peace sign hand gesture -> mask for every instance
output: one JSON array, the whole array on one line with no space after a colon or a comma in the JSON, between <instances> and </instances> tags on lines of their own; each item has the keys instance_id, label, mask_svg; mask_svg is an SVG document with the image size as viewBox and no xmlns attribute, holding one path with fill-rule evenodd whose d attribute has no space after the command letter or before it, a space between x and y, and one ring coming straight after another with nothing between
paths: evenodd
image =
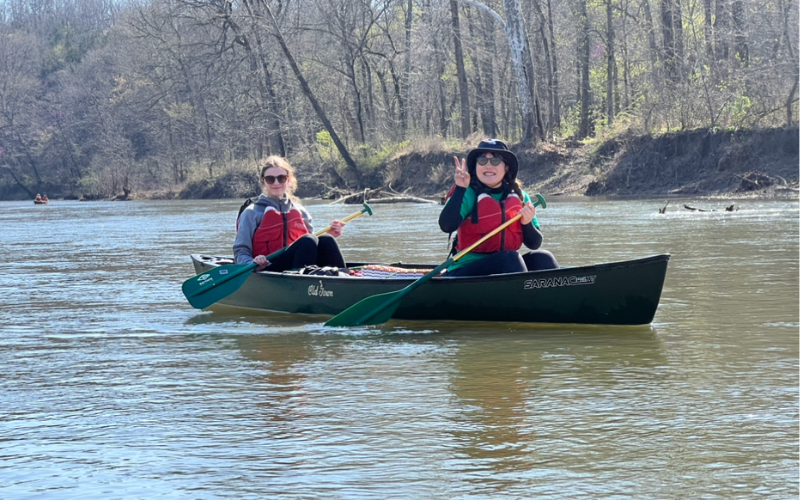
<instances>
[{"instance_id":1,"label":"peace sign hand gesture","mask_svg":"<svg viewBox=\"0 0 800 500\"><path fill-rule=\"evenodd\" d=\"M456 164L455 180L455 184L460 187L467 188L470 183L470 175L467 169L466 160L461 160L457 157L454 156L455 166Z\"/></svg>"}]
</instances>

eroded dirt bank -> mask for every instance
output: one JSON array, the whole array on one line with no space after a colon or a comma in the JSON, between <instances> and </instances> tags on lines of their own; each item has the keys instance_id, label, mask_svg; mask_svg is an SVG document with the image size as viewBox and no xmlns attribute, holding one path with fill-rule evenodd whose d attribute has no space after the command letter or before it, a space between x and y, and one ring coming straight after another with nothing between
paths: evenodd
<instances>
[{"instance_id":1,"label":"eroded dirt bank","mask_svg":"<svg viewBox=\"0 0 800 500\"><path fill-rule=\"evenodd\" d=\"M520 161L519 176L529 192L540 192L546 195L652 195L689 194L703 196L781 196L796 197L798 193L798 127L747 131L720 131L698 130L656 136L622 136L597 144L561 143L540 145L534 150L513 149ZM392 159L362 179L359 188L380 188L415 196L437 199L448 190L452 183L454 151L436 151L424 153L413 153ZM259 190L251 173L234 174L192 185L180 193L180 198L222 198L251 196ZM300 187L297 194L302 197L319 197L327 195L336 184L331 167L296 164ZM459 156L465 156L466 151L458 151Z\"/></svg>"},{"instance_id":2,"label":"eroded dirt bank","mask_svg":"<svg viewBox=\"0 0 800 500\"><path fill-rule=\"evenodd\" d=\"M596 145L562 144L542 144L534 150L514 150L520 161L519 177L530 190L552 195L661 195L676 194L721 195L796 195L798 186L798 127L739 132L714 132L706 130L691 131L660 136L624 136ZM392 180L391 187L398 192L408 190L418 196L436 196L447 190L452 182L453 165L452 152L414 154L400 158L384 167L384 175ZM364 186L374 188L382 183L374 179L374 185Z\"/></svg>"}]
</instances>

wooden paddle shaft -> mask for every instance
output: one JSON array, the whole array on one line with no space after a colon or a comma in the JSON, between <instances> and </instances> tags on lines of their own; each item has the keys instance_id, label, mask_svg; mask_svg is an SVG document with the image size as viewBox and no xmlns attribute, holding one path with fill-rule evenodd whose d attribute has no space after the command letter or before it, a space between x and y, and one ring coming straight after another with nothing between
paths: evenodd
<instances>
[{"instance_id":1,"label":"wooden paddle shaft","mask_svg":"<svg viewBox=\"0 0 800 500\"><path fill-rule=\"evenodd\" d=\"M350 215L341 220L346 223L359 217L363 215L366 211L366 209ZM332 229L330 225L316 232L315 231L315 236L319 236L326 233Z\"/></svg>"}]
</instances>

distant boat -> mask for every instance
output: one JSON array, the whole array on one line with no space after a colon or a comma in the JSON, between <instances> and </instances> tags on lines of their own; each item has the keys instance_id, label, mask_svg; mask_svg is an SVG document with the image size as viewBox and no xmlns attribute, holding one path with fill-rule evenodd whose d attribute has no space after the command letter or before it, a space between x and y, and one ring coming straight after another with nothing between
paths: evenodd
<instances>
[{"instance_id":1,"label":"distant boat","mask_svg":"<svg viewBox=\"0 0 800 500\"><path fill-rule=\"evenodd\" d=\"M48 204L49 200L34 200L34 204Z\"/></svg>"}]
</instances>

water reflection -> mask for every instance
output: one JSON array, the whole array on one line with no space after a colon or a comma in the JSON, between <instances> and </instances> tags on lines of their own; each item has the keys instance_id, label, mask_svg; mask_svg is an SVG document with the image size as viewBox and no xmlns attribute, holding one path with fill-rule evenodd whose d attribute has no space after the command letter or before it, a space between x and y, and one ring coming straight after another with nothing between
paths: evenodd
<instances>
[{"instance_id":1,"label":"water reflection","mask_svg":"<svg viewBox=\"0 0 800 500\"><path fill-rule=\"evenodd\" d=\"M609 392L648 390L665 361L661 344L654 329L648 327L616 329L591 328L576 330L558 329L527 334L474 332L460 342L453 360L454 369L451 381L451 389L460 410L454 414L452 431L464 456L483 466L489 466L499 473L531 471L553 461L555 448L566 454L581 453L573 447L584 440L587 428L601 427L607 423L601 408L610 404L606 396ZM573 410L563 407L564 399L574 402ZM579 408L596 406L589 414ZM553 412L564 418L553 420ZM613 453L612 449L601 453Z\"/></svg>"},{"instance_id":2,"label":"water reflection","mask_svg":"<svg viewBox=\"0 0 800 500\"><path fill-rule=\"evenodd\" d=\"M251 310L224 306L216 303L211 310L199 312L185 321L185 325L216 325L221 326L245 323L254 326L262 326L270 331L280 332L288 328L300 328L305 331L310 331L325 321L328 317L284 313L256 310Z\"/></svg>"},{"instance_id":3,"label":"water reflection","mask_svg":"<svg viewBox=\"0 0 800 500\"><path fill-rule=\"evenodd\" d=\"M308 404L307 387L308 376L304 369L316 356L316 347L309 335L293 333L288 335L274 335L267 339L255 336L241 337L237 339L237 345L245 357L258 363L259 368L254 375L253 383L264 390L260 400L256 404L265 419L272 422L285 422L290 423L303 416L304 408Z\"/></svg>"}]
</instances>

